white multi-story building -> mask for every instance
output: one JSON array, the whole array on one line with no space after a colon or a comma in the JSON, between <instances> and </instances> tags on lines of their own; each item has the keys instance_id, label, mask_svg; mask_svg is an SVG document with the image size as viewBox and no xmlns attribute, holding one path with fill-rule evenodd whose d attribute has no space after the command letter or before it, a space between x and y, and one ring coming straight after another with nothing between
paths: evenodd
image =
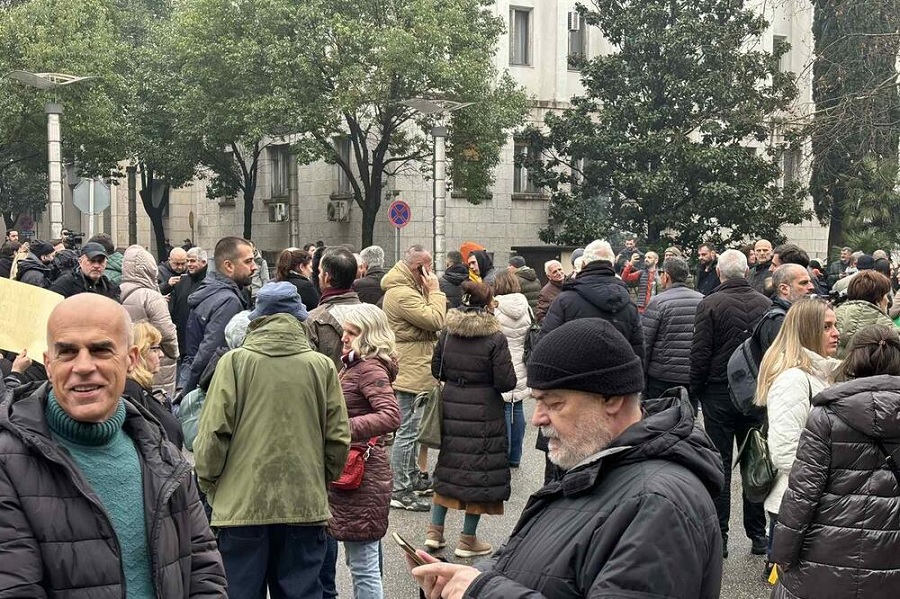
<instances>
[{"instance_id":1,"label":"white multi-story building","mask_svg":"<svg viewBox=\"0 0 900 599\"><path fill-rule=\"evenodd\" d=\"M273 251L322 239L329 244L346 243L359 247L361 237L361 212L346 193L349 189L339 167L322 163L295 167L286 146L272 145L267 149L262 162L254 214L253 239L262 250ZM566 108L571 97L581 92L580 73L569 66L568 54L581 51L591 56L613 50L596 28L587 28L574 13L575 0L498 0L493 8L497 15L508 19L508 33L501 38L496 58L498 68L508 69L534 99L529 119L539 124L547 112ZM447 199L447 249L455 249L465 240L476 240L494 252L498 262L506 259L512 246L539 245L538 230L547 223L547 198L530 184L526 170L514 167L514 153L528 150L510 138L496 172L492 198L477 206L450 195ZM401 249L417 242L430 247L432 240L432 183L416 173L396 177L389 182L373 237L390 258L398 245ZM175 245L188 237L203 248L211 248L219 237L242 233L242 200L208 200L203 180L172 192L165 230ZM754 1L772 25L760 43L769 49L783 42L792 46L783 59L783 67L797 73L801 92L796 107L799 114L811 112L810 86L812 37L811 32L812 10L808 0ZM110 212L98 218L95 230L109 230L121 246L128 238L127 188L120 184ZM815 222L785 228L785 234L815 256L825 257L827 232ZM396 197L411 204L412 222L400 231L399 244L395 243L395 232L388 220L387 204ZM784 156L786 178L800 176L808 159L808 149ZM149 223L138 201L138 242L153 248ZM67 224L76 226L72 219L73 209L69 206Z\"/></svg>"}]
</instances>

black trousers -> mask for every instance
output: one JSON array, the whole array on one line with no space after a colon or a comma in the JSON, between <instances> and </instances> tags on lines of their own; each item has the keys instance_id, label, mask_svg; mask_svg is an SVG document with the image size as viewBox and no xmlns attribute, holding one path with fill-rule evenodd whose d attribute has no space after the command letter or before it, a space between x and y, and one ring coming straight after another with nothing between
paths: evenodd
<instances>
[{"instance_id":1,"label":"black trousers","mask_svg":"<svg viewBox=\"0 0 900 599\"><path fill-rule=\"evenodd\" d=\"M742 444L750 429L762 425L765 415L746 416L737 411L731 403L727 383L709 385L700 396L700 403L702 407L705 430L722 457L725 477L725 485L722 491L714 500L723 536L728 533L731 507L731 494L732 464L735 447L735 442ZM763 503L751 503L742 492L743 506L743 522L746 535L751 539L762 538L766 536L766 520Z\"/></svg>"}]
</instances>

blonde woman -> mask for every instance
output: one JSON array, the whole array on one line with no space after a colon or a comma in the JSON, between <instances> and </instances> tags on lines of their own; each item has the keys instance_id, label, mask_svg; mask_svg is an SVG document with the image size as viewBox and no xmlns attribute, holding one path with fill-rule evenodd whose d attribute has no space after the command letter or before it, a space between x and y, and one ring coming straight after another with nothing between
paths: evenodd
<instances>
[{"instance_id":1,"label":"blonde woman","mask_svg":"<svg viewBox=\"0 0 900 599\"><path fill-rule=\"evenodd\" d=\"M166 437L181 450L183 447L184 439L181 425L172 413L169 400L162 391L154 391L153 386L154 375L160 370L160 361L163 351L161 345L162 333L148 322L142 321L135 324L133 329L134 343L138 348L139 354L136 366L129 372L124 391L125 397L133 403L142 406L161 424Z\"/></svg>"},{"instance_id":2,"label":"blonde woman","mask_svg":"<svg viewBox=\"0 0 900 599\"><path fill-rule=\"evenodd\" d=\"M352 444L359 446L371 445L365 466L362 484L358 489L350 491L329 489L329 504L333 516L329 523L329 534L335 539L344 543L354 589L354 597L358 599L380 599L383 595L379 558L380 539L386 534L393 479L388 456L381 437L396 430L400 424L400 411L392 385L398 371L394 335L382 310L372 304L359 304L342 314L343 367L340 374L341 385L348 413Z\"/></svg>"},{"instance_id":3,"label":"blonde woman","mask_svg":"<svg viewBox=\"0 0 900 599\"><path fill-rule=\"evenodd\" d=\"M816 299L801 299L791 306L775 339L763 358L759 372L756 401L759 406L767 408L768 428L768 446L773 464L777 470L775 483L764 503L769 519L769 540L768 553L771 554L772 533L782 499L788 485L788 479L796 454L800 436L810 411L812 397L829 386L832 372L841 362L833 358L837 351L840 336L836 326L835 313L828 304Z\"/></svg>"}]
</instances>

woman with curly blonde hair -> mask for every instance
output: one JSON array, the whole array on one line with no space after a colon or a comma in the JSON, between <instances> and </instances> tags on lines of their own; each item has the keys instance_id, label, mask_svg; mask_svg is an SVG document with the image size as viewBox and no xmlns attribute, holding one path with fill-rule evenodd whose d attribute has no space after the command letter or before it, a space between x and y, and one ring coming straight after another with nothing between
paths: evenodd
<instances>
[{"instance_id":1,"label":"woman with curly blonde hair","mask_svg":"<svg viewBox=\"0 0 900 599\"><path fill-rule=\"evenodd\" d=\"M387 529L393 479L388 456L384 449L383 436L396 430L400 424L400 411L392 385L398 371L395 338L382 309L370 304L359 304L342 313L343 367L339 375L349 418L352 444L368 450L362 483L356 490L329 489L330 508L333 516L328 525L330 536L344 543L354 588L354 597L377 598L384 597L379 562L379 544ZM325 564L330 570L333 565Z\"/></svg>"}]
</instances>

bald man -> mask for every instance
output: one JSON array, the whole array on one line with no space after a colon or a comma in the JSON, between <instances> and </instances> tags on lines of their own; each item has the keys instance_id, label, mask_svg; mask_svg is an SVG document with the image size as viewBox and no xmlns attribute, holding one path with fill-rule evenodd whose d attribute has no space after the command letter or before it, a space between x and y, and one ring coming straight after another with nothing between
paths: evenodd
<instances>
[{"instance_id":1,"label":"bald man","mask_svg":"<svg viewBox=\"0 0 900 599\"><path fill-rule=\"evenodd\" d=\"M168 295L186 271L187 259L187 251L180 247L176 247L171 250L167 261L160 262L158 266L158 280L160 291L163 295Z\"/></svg>"},{"instance_id":2,"label":"bald man","mask_svg":"<svg viewBox=\"0 0 900 599\"><path fill-rule=\"evenodd\" d=\"M226 583L223 565L190 474L190 466L174 446L164 440L158 422L148 419L150 413L121 398L127 377L138 361L138 349L132 343L131 324L126 311L112 300L96 294L79 294L63 301L51 313L47 327L47 351L43 356L50 381L19 386L0 407L0 552L4 568L0 569L0 596L33 597L69 596L75 588L82 596L126 596L144 598L225 596Z\"/></svg>"}]
</instances>

